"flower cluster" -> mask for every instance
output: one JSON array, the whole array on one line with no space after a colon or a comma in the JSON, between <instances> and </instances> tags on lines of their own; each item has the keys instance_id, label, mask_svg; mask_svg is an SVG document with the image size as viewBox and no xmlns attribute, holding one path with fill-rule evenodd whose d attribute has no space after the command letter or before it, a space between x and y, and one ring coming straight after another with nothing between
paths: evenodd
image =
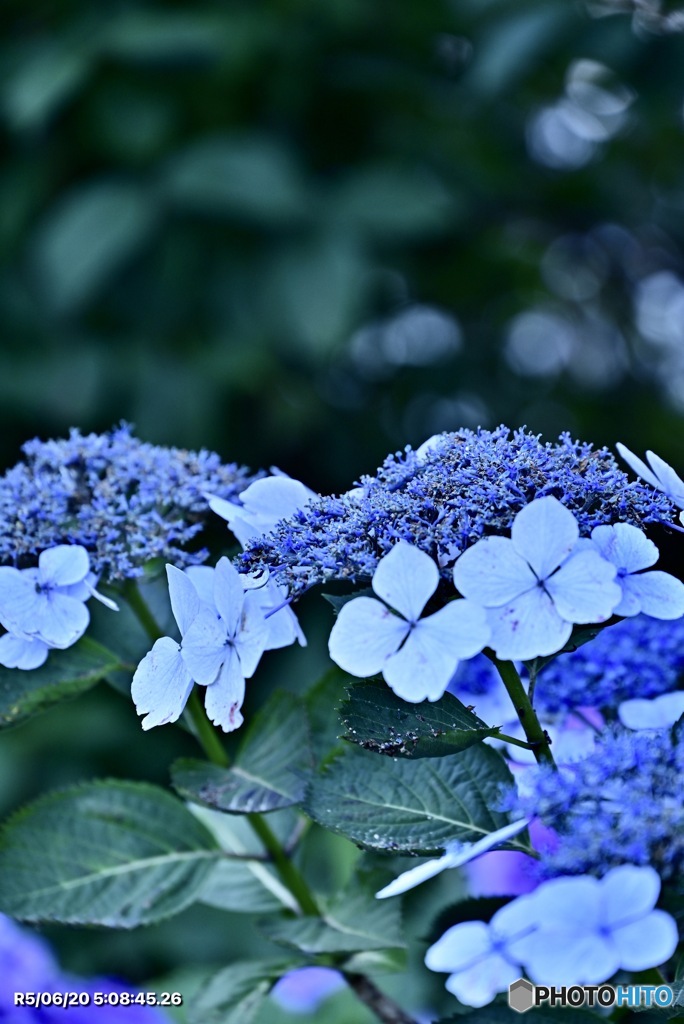
<instances>
[{"instance_id":1,"label":"flower cluster","mask_svg":"<svg viewBox=\"0 0 684 1024\"><path fill-rule=\"evenodd\" d=\"M138 1005L71 1006L66 1010L61 1006L14 1007L14 994L24 992L73 993L110 993L131 992L130 988L105 978L85 979L63 974L45 941L19 927L7 917L0 915L0 961L2 965L2 984L0 988L0 1020L22 1024L56 1024L67 1020L76 1024L168 1024L168 1018L159 1009Z\"/></svg>"},{"instance_id":2,"label":"flower cluster","mask_svg":"<svg viewBox=\"0 0 684 1024\"><path fill-rule=\"evenodd\" d=\"M623 620L601 631L596 637L573 652L563 654L547 663L538 676L535 693L535 706L543 713L557 713L588 706L614 710L621 702L632 697L650 698L675 690L684 672L684 618L667 622L641 614ZM450 689L467 704L466 694L482 698L501 689L501 682L491 662L482 655L460 664Z\"/></svg>"},{"instance_id":3,"label":"flower cluster","mask_svg":"<svg viewBox=\"0 0 684 1024\"><path fill-rule=\"evenodd\" d=\"M651 522L672 522L674 508L669 498L640 483L630 481L607 449L597 449L562 434L557 444L544 443L523 428L512 433L503 426L494 430L462 431L440 435L416 451L410 449L388 457L375 476L362 477L359 486L342 496L315 499L265 536L251 541L241 559L244 572L267 566L276 580L295 592L331 579L350 580L371 578L380 559L401 539L422 549L437 561L446 580L456 556L485 536L507 532L516 514L536 497L553 496L574 513L582 536L588 536L595 526L620 522L639 526Z\"/></svg>"},{"instance_id":4,"label":"flower cluster","mask_svg":"<svg viewBox=\"0 0 684 1024\"><path fill-rule=\"evenodd\" d=\"M625 863L654 866L663 878L669 878L684 870L684 808L681 797L681 782L684 769L684 735L680 728L637 731L616 728L604 731L590 756L557 772L541 766L528 770L524 795L511 795L507 802L517 813L536 816L558 834L559 842L543 853L540 868L545 876L586 873L601 875L611 867Z\"/></svg>"},{"instance_id":5,"label":"flower cluster","mask_svg":"<svg viewBox=\"0 0 684 1024\"><path fill-rule=\"evenodd\" d=\"M204 561L207 552L186 550L210 511L204 492L234 500L253 478L235 464L222 465L218 455L205 451L195 452L146 444L132 436L129 426L123 425L107 433L83 435L73 429L68 439L30 442L23 446L24 459L0 477L0 563L20 568L33 565L41 551L60 544L78 544L89 550L93 572L107 580L139 576L146 561L161 557L183 567Z\"/></svg>"}]
</instances>

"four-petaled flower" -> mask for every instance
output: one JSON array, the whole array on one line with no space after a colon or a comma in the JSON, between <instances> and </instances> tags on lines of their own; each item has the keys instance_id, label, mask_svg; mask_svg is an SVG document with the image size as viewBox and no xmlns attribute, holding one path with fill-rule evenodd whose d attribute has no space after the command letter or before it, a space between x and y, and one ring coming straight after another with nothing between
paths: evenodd
<instances>
[{"instance_id":1,"label":"four-petaled flower","mask_svg":"<svg viewBox=\"0 0 684 1024\"><path fill-rule=\"evenodd\" d=\"M372 580L373 591L383 600L362 596L353 599L342 607L330 636L329 649L332 660L351 675L368 677L381 672L387 683L398 696L409 702L435 701L443 695L460 659L472 657L488 643L490 634L484 610L467 600L453 600L431 615L420 619L423 610L439 584L439 569L428 555L402 540L380 560Z\"/></svg>"},{"instance_id":2,"label":"four-petaled flower","mask_svg":"<svg viewBox=\"0 0 684 1024\"><path fill-rule=\"evenodd\" d=\"M9 632L0 639L0 664L25 669L37 668L44 662L50 648L65 649L75 643L84 633L91 618L84 603L93 596L116 611L117 604L95 591L96 578L90 571L89 557L86 549L79 545L59 545L41 552L37 567L21 570L11 567L0 567L0 622Z\"/></svg>"},{"instance_id":3,"label":"four-petaled flower","mask_svg":"<svg viewBox=\"0 0 684 1024\"><path fill-rule=\"evenodd\" d=\"M661 571L641 572L657 562L659 555L657 546L644 535L642 531L632 525L620 523L613 526L601 525L594 528L590 539L604 559L613 563L618 568L617 581L622 590L622 599L614 610L614 614L627 617L643 613L652 617L667 620L680 618L684 613L684 583L668 573Z\"/></svg>"},{"instance_id":4,"label":"four-petaled flower","mask_svg":"<svg viewBox=\"0 0 684 1024\"><path fill-rule=\"evenodd\" d=\"M261 607L261 600L257 590L244 590L243 579L224 556L216 565L213 584L213 608L203 603L183 638L182 655L186 667L196 682L207 687L205 706L209 718L226 732L236 729L242 724L243 718L240 712L245 692L245 680L252 676L269 642L269 628Z\"/></svg>"},{"instance_id":5,"label":"four-petaled flower","mask_svg":"<svg viewBox=\"0 0 684 1024\"><path fill-rule=\"evenodd\" d=\"M665 494L680 508L684 509L684 482L670 465L652 451L646 451L648 465L621 443L617 443L616 447L619 453L637 475L658 490Z\"/></svg>"},{"instance_id":6,"label":"four-petaled flower","mask_svg":"<svg viewBox=\"0 0 684 1024\"><path fill-rule=\"evenodd\" d=\"M525 660L553 654L562 649L571 635L573 624L599 623L608 620L622 597L621 587L614 581L618 570L595 550L575 550L580 534L574 515L553 496L535 499L519 512L513 521L510 539L496 536L479 541L458 558L453 571L455 586L461 594L488 609L488 619L492 632L491 646L499 658Z\"/></svg>"},{"instance_id":7,"label":"four-petaled flower","mask_svg":"<svg viewBox=\"0 0 684 1024\"><path fill-rule=\"evenodd\" d=\"M268 532L281 520L290 516L318 496L302 483L277 470L273 470L274 475L255 481L239 494L240 504L209 494L205 495L212 510L227 522L230 529L243 547L252 539Z\"/></svg>"},{"instance_id":8,"label":"four-petaled flower","mask_svg":"<svg viewBox=\"0 0 684 1024\"><path fill-rule=\"evenodd\" d=\"M530 931L513 948L531 979L538 984L573 985L597 984L608 980L618 970L640 971L660 965L671 957L677 946L678 936L676 923L668 913L654 909L661 887L659 875L652 867L623 864L610 870L600 879L589 876L558 877L543 883L531 894L525 897Z\"/></svg>"}]
</instances>

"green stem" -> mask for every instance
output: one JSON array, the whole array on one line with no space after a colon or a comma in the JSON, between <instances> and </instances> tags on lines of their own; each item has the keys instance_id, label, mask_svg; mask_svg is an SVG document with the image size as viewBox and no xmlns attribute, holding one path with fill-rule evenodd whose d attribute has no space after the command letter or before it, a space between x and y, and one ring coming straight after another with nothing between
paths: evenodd
<instances>
[{"instance_id":1,"label":"green stem","mask_svg":"<svg viewBox=\"0 0 684 1024\"><path fill-rule=\"evenodd\" d=\"M314 898L304 878L285 852L279 841L263 816L256 814L247 815L249 823L269 854L283 882L290 891L297 901L303 914L309 916L320 916L320 911Z\"/></svg>"},{"instance_id":2,"label":"green stem","mask_svg":"<svg viewBox=\"0 0 684 1024\"><path fill-rule=\"evenodd\" d=\"M509 661L503 661L490 654L490 658L496 667L512 702L528 742L533 750L537 762L541 764L548 764L555 768L555 762L550 749L550 742L547 734L541 725L523 685L519 675L513 663Z\"/></svg>"},{"instance_id":3,"label":"green stem","mask_svg":"<svg viewBox=\"0 0 684 1024\"><path fill-rule=\"evenodd\" d=\"M149 607L139 588L137 580L131 579L124 584L123 591L124 598L138 619L150 639L154 642L165 635Z\"/></svg>"},{"instance_id":4,"label":"green stem","mask_svg":"<svg viewBox=\"0 0 684 1024\"><path fill-rule=\"evenodd\" d=\"M532 750L534 749L533 745L526 741L524 741L498 731L495 738L500 739L507 743L526 749Z\"/></svg>"},{"instance_id":5,"label":"green stem","mask_svg":"<svg viewBox=\"0 0 684 1024\"><path fill-rule=\"evenodd\" d=\"M199 696L198 690L195 686L190 695L186 708L194 728L195 735L210 761L217 766L225 768L229 766L230 761L227 753L207 716Z\"/></svg>"}]
</instances>

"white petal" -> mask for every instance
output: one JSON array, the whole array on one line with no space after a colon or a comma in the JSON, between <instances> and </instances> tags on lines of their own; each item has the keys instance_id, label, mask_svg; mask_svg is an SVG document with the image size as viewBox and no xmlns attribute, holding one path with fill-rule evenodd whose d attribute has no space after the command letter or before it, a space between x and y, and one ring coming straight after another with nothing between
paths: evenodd
<instances>
[{"instance_id":1,"label":"white petal","mask_svg":"<svg viewBox=\"0 0 684 1024\"><path fill-rule=\"evenodd\" d=\"M461 657L470 657L479 652L489 642L490 632L484 610L467 600L455 600L432 615L420 620L412 629L402 648L386 660L382 668L383 676L396 695L405 700L416 703L425 700L435 701L444 694Z\"/></svg>"},{"instance_id":2,"label":"white petal","mask_svg":"<svg viewBox=\"0 0 684 1024\"><path fill-rule=\"evenodd\" d=\"M617 570L615 566L596 553L586 550L570 557L545 583L546 589L553 599L558 614L568 622L581 624L602 622L609 619L622 598L622 589L615 580Z\"/></svg>"},{"instance_id":3,"label":"white petal","mask_svg":"<svg viewBox=\"0 0 684 1024\"><path fill-rule=\"evenodd\" d=\"M525 560L516 552L511 540L501 537L491 537L478 542L464 552L456 561L453 571L453 577L456 588L464 596L486 607L497 607L505 605L537 585L537 580L532 570Z\"/></svg>"},{"instance_id":4,"label":"white petal","mask_svg":"<svg viewBox=\"0 0 684 1024\"><path fill-rule=\"evenodd\" d=\"M522 509L516 516L512 524L511 539L515 550L532 568L539 579L545 579L568 556L579 537L579 527L573 514L554 497L550 496L534 500Z\"/></svg>"},{"instance_id":5,"label":"white petal","mask_svg":"<svg viewBox=\"0 0 684 1024\"><path fill-rule=\"evenodd\" d=\"M490 953L492 944L488 925L481 921L468 921L453 926L447 930L435 944L428 948L425 958L425 964L431 971L458 972L467 968Z\"/></svg>"},{"instance_id":6,"label":"white petal","mask_svg":"<svg viewBox=\"0 0 684 1024\"><path fill-rule=\"evenodd\" d=\"M600 882L601 917L603 925L612 929L637 918L642 918L652 910L657 902L661 886L660 877L651 866L639 867L628 863L609 870Z\"/></svg>"},{"instance_id":7,"label":"white petal","mask_svg":"<svg viewBox=\"0 0 684 1024\"><path fill-rule=\"evenodd\" d=\"M131 692L138 714L148 713L142 724L144 730L175 721L180 717L192 689L193 681L183 662L178 643L170 638L166 637L157 640L152 649L140 663L134 675Z\"/></svg>"},{"instance_id":8,"label":"white petal","mask_svg":"<svg viewBox=\"0 0 684 1024\"><path fill-rule=\"evenodd\" d=\"M639 698L630 699L621 703L618 709L618 715L623 725L632 730L666 728L674 724L684 713L684 691L674 691L651 700Z\"/></svg>"},{"instance_id":9,"label":"white petal","mask_svg":"<svg viewBox=\"0 0 684 1024\"><path fill-rule=\"evenodd\" d=\"M86 600L92 597L109 609L113 611L119 611L119 605L112 599L105 596L86 580L83 585L87 592Z\"/></svg>"},{"instance_id":10,"label":"white petal","mask_svg":"<svg viewBox=\"0 0 684 1024\"><path fill-rule=\"evenodd\" d=\"M645 614L661 620L672 620L680 618L684 615L684 584L674 576L659 570L627 576L621 581L623 585L623 593L639 603L639 610Z\"/></svg>"},{"instance_id":11,"label":"white petal","mask_svg":"<svg viewBox=\"0 0 684 1024\"><path fill-rule=\"evenodd\" d=\"M23 670L32 670L38 668L46 661L49 649L47 645L40 640L18 637L10 633L7 633L0 638L0 665L9 668L15 668Z\"/></svg>"},{"instance_id":12,"label":"white petal","mask_svg":"<svg viewBox=\"0 0 684 1024\"><path fill-rule=\"evenodd\" d=\"M210 566L203 565L201 566L191 566L184 570L185 574L190 580L194 586L201 601L214 609L214 579L215 569Z\"/></svg>"},{"instance_id":13,"label":"white petal","mask_svg":"<svg viewBox=\"0 0 684 1024\"><path fill-rule=\"evenodd\" d=\"M269 627L259 603L259 596L257 592L248 592L245 596L240 628L235 639L235 645L241 664L241 672L245 678L250 678L254 673L262 655L266 649L269 638Z\"/></svg>"},{"instance_id":14,"label":"white petal","mask_svg":"<svg viewBox=\"0 0 684 1024\"><path fill-rule=\"evenodd\" d=\"M228 647L225 627L214 611L203 605L183 639L182 650L182 657L187 668L194 680L201 685L209 685L214 682L227 655Z\"/></svg>"},{"instance_id":15,"label":"white petal","mask_svg":"<svg viewBox=\"0 0 684 1024\"><path fill-rule=\"evenodd\" d=\"M629 582L633 578L629 576L615 578L616 582L620 585L622 592L622 597L620 601L613 611L613 614L622 617L631 617L640 613L641 609L641 604L637 594L633 592Z\"/></svg>"},{"instance_id":16,"label":"white petal","mask_svg":"<svg viewBox=\"0 0 684 1024\"><path fill-rule=\"evenodd\" d=\"M381 899L398 895L403 893L434 877L452 866L450 855L445 855L440 858L430 860L414 867L404 872L375 894L376 898Z\"/></svg>"},{"instance_id":17,"label":"white petal","mask_svg":"<svg viewBox=\"0 0 684 1024\"><path fill-rule=\"evenodd\" d=\"M422 443L415 451L417 461L422 462L426 461L433 452L437 452L445 442L446 438L444 434L435 434Z\"/></svg>"},{"instance_id":18,"label":"white petal","mask_svg":"<svg viewBox=\"0 0 684 1024\"><path fill-rule=\"evenodd\" d=\"M437 565L429 555L405 541L400 541L379 562L372 581L373 591L391 607L397 610L410 622L416 622L427 602L436 590L439 582L439 571Z\"/></svg>"},{"instance_id":19,"label":"white petal","mask_svg":"<svg viewBox=\"0 0 684 1024\"><path fill-rule=\"evenodd\" d=\"M354 676L367 677L380 672L386 659L397 650L411 628L405 620L395 615L382 603L372 598L358 597L350 601L343 606L333 627L329 641L329 652L332 659L337 665Z\"/></svg>"},{"instance_id":20,"label":"white petal","mask_svg":"<svg viewBox=\"0 0 684 1024\"><path fill-rule=\"evenodd\" d=\"M244 602L244 590L242 581L240 576L229 560L224 555L217 563L214 576L214 603L225 625L228 636L233 637L237 634L240 624Z\"/></svg>"},{"instance_id":21,"label":"white petal","mask_svg":"<svg viewBox=\"0 0 684 1024\"><path fill-rule=\"evenodd\" d=\"M219 675L214 685L207 687L205 701L205 707L207 714L211 721L225 732L229 732L239 728L243 721L243 717L240 710L244 701L245 689L245 681L235 649L230 650Z\"/></svg>"},{"instance_id":22,"label":"white petal","mask_svg":"<svg viewBox=\"0 0 684 1024\"><path fill-rule=\"evenodd\" d=\"M520 969L496 953L493 953L465 971L450 976L446 983L446 987L463 1005L481 1007L492 1002L498 992L506 991L511 983L520 977Z\"/></svg>"},{"instance_id":23,"label":"white petal","mask_svg":"<svg viewBox=\"0 0 684 1024\"><path fill-rule=\"evenodd\" d=\"M618 953L613 942L597 933L586 930L575 931L541 930L532 934L526 942L523 962L528 975L535 983L545 985L568 985L597 984L608 980L620 966Z\"/></svg>"},{"instance_id":24,"label":"white petal","mask_svg":"<svg viewBox=\"0 0 684 1024\"><path fill-rule=\"evenodd\" d=\"M261 531L244 517L245 513L243 506L207 493L202 495L207 499L210 509L226 521L230 529L243 548L252 539L260 535Z\"/></svg>"},{"instance_id":25,"label":"white petal","mask_svg":"<svg viewBox=\"0 0 684 1024\"><path fill-rule=\"evenodd\" d=\"M551 599L540 587L536 587L505 607L489 611L488 619L492 634L490 644L499 658L505 660L527 660L539 656L547 656L555 653L563 647L571 635L572 626L559 616Z\"/></svg>"},{"instance_id":26,"label":"white petal","mask_svg":"<svg viewBox=\"0 0 684 1024\"><path fill-rule=\"evenodd\" d=\"M89 611L81 601L60 593L58 589L37 594L31 626L31 633L52 647L63 649L72 645L86 632L90 619Z\"/></svg>"},{"instance_id":27,"label":"white petal","mask_svg":"<svg viewBox=\"0 0 684 1024\"><path fill-rule=\"evenodd\" d=\"M618 441L616 448L623 459L638 476L658 490L662 490L661 484L658 478L652 470L637 456L624 445Z\"/></svg>"},{"instance_id":28,"label":"white petal","mask_svg":"<svg viewBox=\"0 0 684 1024\"><path fill-rule=\"evenodd\" d=\"M13 633L28 636L31 629L39 596L36 591L36 586L31 573L21 572L11 567L0 567L0 624Z\"/></svg>"},{"instance_id":29,"label":"white petal","mask_svg":"<svg viewBox=\"0 0 684 1024\"><path fill-rule=\"evenodd\" d=\"M269 530L281 520L289 517L317 497L316 493L301 482L279 472L275 475L255 481L240 493L240 498L249 516L263 532Z\"/></svg>"},{"instance_id":30,"label":"white petal","mask_svg":"<svg viewBox=\"0 0 684 1024\"><path fill-rule=\"evenodd\" d=\"M306 646L306 639L295 615L291 607L285 603L287 596L287 590L277 585L271 580L266 580L263 586L258 589L258 603L264 615L268 631L268 640L265 650L273 650L288 646L297 640L301 646Z\"/></svg>"},{"instance_id":31,"label":"white petal","mask_svg":"<svg viewBox=\"0 0 684 1024\"><path fill-rule=\"evenodd\" d=\"M660 483L660 487L680 508L684 506L684 482L675 471L672 467L652 451L646 451L646 457Z\"/></svg>"},{"instance_id":32,"label":"white petal","mask_svg":"<svg viewBox=\"0 0 684 1024\"><path fill-rule=\"evenodd\" d=\"M200 598L193 583L186 573L167 563L166 568L170 601L173 614L182 636L188 630L200 608Z\"/></svg>"},{"instance_id":33,"label":"white petal","mask_svg":"<svg viewBox=\"0 0 684 1024\"><path fill-rule=\"evenodd\" d=\"M571 932L587 932L596 930L602 925L601 912L601 886L598 880L589 876L556 877L544 883L534 892L534 897L537 919L540 923L548 922L553 929Z\"/></svg>"},{"instance_id":34,"label":"white petal","mask_svg":"<svg viewBox=\"0 0 684 1024\"><path fill-rule=\"evenodd\" d=\"M620 569L628 573L636 572L648 568L657 562L659 555L658 547L638 528L629 524L620 523L613 526L603 525L595 527L592 532L592 540L602 557L616 565Z\"/></svg>"},{"instance_id":35,"label":"white petal","mask_svg":"<svg viewBox=\"0 0 684 1024\"><path fill-rule=\"evenodd\" d=\"M67 586L81 582L89 571L89 557L85 548L79 545L59 545L41 552L38 561L42 581L57 586Z\"/></svg>"},{"instance_id":36,"label":"white petal","mask_svg":"<svg viewBox=\"0 0 684 1024\"><path fill-rule=\"evenodd\" d=\"M663 911L656 910L630 924L613 929L612 938L620 958L621 969L638 971L657 966L668 960L674 953L678 944L678 930L674 919Z\"/></svg>"}]
</instances>

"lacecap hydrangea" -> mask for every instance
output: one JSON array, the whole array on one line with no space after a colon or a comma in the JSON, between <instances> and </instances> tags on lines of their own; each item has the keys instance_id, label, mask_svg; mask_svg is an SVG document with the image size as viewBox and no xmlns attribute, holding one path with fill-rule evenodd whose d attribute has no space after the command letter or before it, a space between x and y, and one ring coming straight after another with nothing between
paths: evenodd
<instances>
[{"instance_id":1,"label":"lacecap hydrangea","mask_svg":"<svg viewBox=\"0 0 684 1024\"><path fill-rule=\"evenodd\" d=\"M204 450L197 452L145 443L134 437L125 423L107 433L83 435L74 428L67 439L43 441L36 438L23 446L24 459L0 477L0 564L23 568L35 565L39 553L60 544L80 544L89 552L91 570L103 580L118 580L141 575L144 563L159 557L180 567L202 563L208 552L188 549L210 515L207 493L232 501L255 479L243 466L223 463L217 454Z\"/></svg>"},{"instance_id":2,"label":"lacecap hydrangea","mask_svg":"<svg viewBox=\"0 0 684 1024\"><path fill-rule=\"evenodd\" d=\"M271 532L248 543L239 563L242 572L267 567L276 582L287 585L292 595L327 580L355 580L372 578L380 559L402 539L435 558L444 581L448 581L456 557L483 537L507 532L517 513L537 497L554 496L575 515L581 536L588 537L595 526L621 522L641 527L648 523L672 523L675 512L670 498L628 478L607 448L596 449L563 433L557 443L545 443L524 428L512 432L503 425L495 430L462 430L437 436L416 450L409 448L388 457L374 476L363 476L357 487L343 495L317 498L278 524Z\"/></svg>"}]
</instances>

